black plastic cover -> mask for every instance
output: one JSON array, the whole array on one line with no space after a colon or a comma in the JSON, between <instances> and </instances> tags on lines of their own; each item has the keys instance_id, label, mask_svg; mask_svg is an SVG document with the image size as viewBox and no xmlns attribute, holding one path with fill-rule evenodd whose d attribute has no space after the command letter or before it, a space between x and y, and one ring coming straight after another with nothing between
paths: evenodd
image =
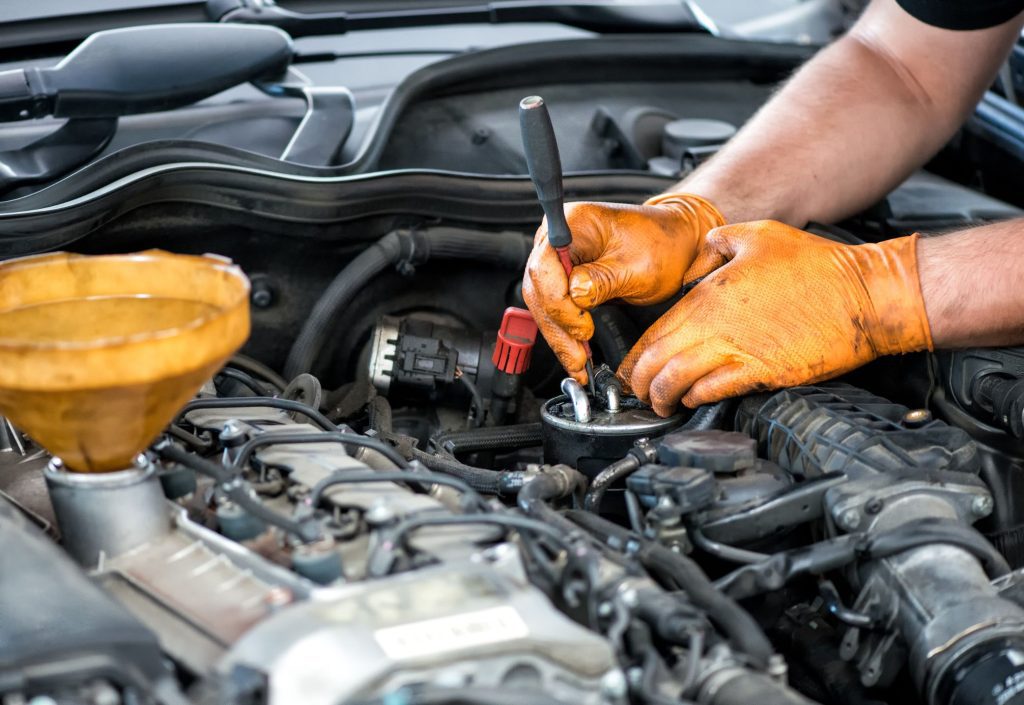
<instances>
[{"instance_id":1,"label":"black plastic cover","mask_svg":"<svg viewBox=\"0 0 1024 705\"><path fill-rule=\"evenodd\" d=\"M667 434L658 446L658 458L663 464L695 467L718 473L730 473L752 467L757 459L755 441L745 434L714 429L716 430L682 430Z\"/></svg>"},{"instance_id":2,"label":"black plastic cover","mask_svg":"<svg viewBox=\"0 0 1024 705\"><path fill-rule=\"evenodd\" d=\"M24 69L32 103L19 87L16 98L24 98L25 105L5 105L3 119L21 119L49 114L59 117L110 117L177 108L254 79L277 77L287 69L293 54L292 41L284 32L271 27L182 23L176 24L132 27L94 33L55 67ZM13 71L6 79L14 88L18 85Z\"/></svg>"},{"instance_id":3,"label":"black plastic cover","mask_svg":"<svg viewBox=\"0 0 1024 705\"><path fill-rule=\"evenodd\" d=\"M817 477L829 472L845 472L851 479L865 472L924 474L951 471L977 474L980 468L977 446L966 432L937 420L912 428L904 424L904 418L910 409L849 385L833 384L791 388L769 396L748 397L737 411L737 426L757 440L759 456L769 459L798 476Z\"/></svg>"},{"instance_id":4,"label":"black plastic cover","mask_svg":"<svg viewBox=\"0 0 1024 705\"><path fill-rule=\"evenodd\" d=\"M627 488L641 497L648 506L652 506L660 496L668 496L682 513L689 513L703 509L711 505L715 498L715 481L706 470L690 467L666 467L662 465L647 464L642 466L627 479Z\"/></svg>"},{"instance_id":5,"label":"black plastic cover","mask_svg":"<svg viewBox=\"0 0 1024 705\"><path fill-rule=\"evenodd\" d=\"M84 679L102 677L125 686L144 688L165 676L160 647L155 635L91 581L57 546L39 531L9 502L0 499L0 669L0 692L29 692L76 683Z\"/></svg>"}]
</instances>

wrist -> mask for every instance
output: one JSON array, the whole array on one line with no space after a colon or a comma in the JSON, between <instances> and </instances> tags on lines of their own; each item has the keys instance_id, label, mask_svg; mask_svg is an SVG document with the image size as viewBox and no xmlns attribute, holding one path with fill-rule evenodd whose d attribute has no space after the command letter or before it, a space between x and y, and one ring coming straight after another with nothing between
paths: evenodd
<instances>
[{"instance_id":1,"label":"wrist","mask_svg":"<svg viewBox=\"0 0 1024 705\"><path fill-rule=\"evenodd\" d=\"M858 268L870 301L869 311L871 316L868 332L871 344L879 355L901 354L933 349L932 335L924 304L918 268L917 249L918 234L894 239L877 244L855 246Z\"/></svg>"},{"instance_id":2,"label":"wrist","mask_svg":"<svg viewBox=\"0 0 1024 705\"><path fill-rule=\"evenodd\" d=\"M718 209L707 199L696 194L675 192L666 192L652 197L646 200L643 205L661 207L692 219L708 223L708 229L727 224L726 219Z\"/></svg>"},{"instance_id":3,"label":"wrist","mask_svg":"<svg viewBox=\"0 0 1024 705\"><path fill-rule=\"evenodd\" d=\"M725 217L709 200L694 194L671 192L666 192L653 197L644 202L644 206L661 208L672 213L686 222L694 234L695 244L698 248L702 244L707 231L727 224Z\"/></svg>"}]
</instances>

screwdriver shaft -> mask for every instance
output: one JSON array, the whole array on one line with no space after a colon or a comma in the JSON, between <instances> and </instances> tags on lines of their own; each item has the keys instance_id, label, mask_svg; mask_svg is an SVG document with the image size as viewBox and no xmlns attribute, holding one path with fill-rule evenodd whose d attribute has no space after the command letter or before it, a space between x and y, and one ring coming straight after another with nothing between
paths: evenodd
<instances>
[{"instance_id":1,"label":"screwdriver shaft","mask_svg":"<svg viewBox=\"0 0 1024 705\"><path fill-rule=\"evenodd\" d=\"M567 277L571 275L573 267L569 251L573 236L565 219L561 164L552 124L543 99L538 96L530 96L521 100L519 112L525 154L530 175L547 218L548 228L548 241L556 251ZM585 366L591 395L596 396L593 368L592 351L587 340L582 342L587 358Z\"/></svg>"}]
</instances>

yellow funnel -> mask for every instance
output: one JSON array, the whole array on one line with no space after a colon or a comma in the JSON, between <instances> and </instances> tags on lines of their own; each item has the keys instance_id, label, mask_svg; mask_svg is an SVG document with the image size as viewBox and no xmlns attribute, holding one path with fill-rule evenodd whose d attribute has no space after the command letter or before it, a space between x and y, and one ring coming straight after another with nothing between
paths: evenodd
<instances>
[{"instance_id":1,"label":"yellow funnel","mask_svg":"<svg viewBox=\"0 0 1024 705\"><path fill-rule=\"evenodd\" d=\"M249 333L248 282L241 270L224 259L208 256L184 256L155 250L125 255L91 256L57 253L0 262L0 412L75 472L99 472L123 469L160 433L176 412L246 339Z\"/></svg>"}]
</instances>

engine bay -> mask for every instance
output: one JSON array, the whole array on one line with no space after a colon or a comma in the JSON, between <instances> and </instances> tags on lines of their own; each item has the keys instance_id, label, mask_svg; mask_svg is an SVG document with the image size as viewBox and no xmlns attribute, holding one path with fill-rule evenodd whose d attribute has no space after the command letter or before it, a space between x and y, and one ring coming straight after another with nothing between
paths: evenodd
<instances>
[{"instance_id":1,"label":"engine bay","mask_svg":"<svg viewBox=\"0 0 1024 705\"><path fill-rule=\"evenodd\" d=\"M1021 511L1024 349L976 349L885 358L833 382L755 394L661 417L625 390L613 373L639 336L673 301L643 309L613 302L595 309L593 387L567 379L524 307L520 285L540 212L518 140L515 107L522 95L542 92L551 105L572 200L640 202L713 154L808 53L807 48L700 38L605 37L518 44L443 60L408 76L371 114L355 114L331 165L297 164L267 156L288 131L255 131L267 103L238 118L182 107L171 137L152 143L145 116L124 119L117 147L53 184L17 187L0 204L0 252L6 259L58 249L106 257L159 250L232 262L247 277L251 331L242 349L210 374L128 466L110 473L76 473L11 419L0 419L0 698L4 705L171 703L422 705L748 703L1013 703L1024 700L1024 516ZM980 138L964 134L928 170L915 174L875 208L837 225L810 225L815 233L855 245L927 227L937 230L1020 215L1018 207L969 186L959 169ZM53 427L122 412L98 403L46 413ZM578 84L582 65L605 67L600 81ZM120 433L146 435L123 413ZM184 278L176 288L186 300L196 292Z\"/></svg>"}]
</instances>

